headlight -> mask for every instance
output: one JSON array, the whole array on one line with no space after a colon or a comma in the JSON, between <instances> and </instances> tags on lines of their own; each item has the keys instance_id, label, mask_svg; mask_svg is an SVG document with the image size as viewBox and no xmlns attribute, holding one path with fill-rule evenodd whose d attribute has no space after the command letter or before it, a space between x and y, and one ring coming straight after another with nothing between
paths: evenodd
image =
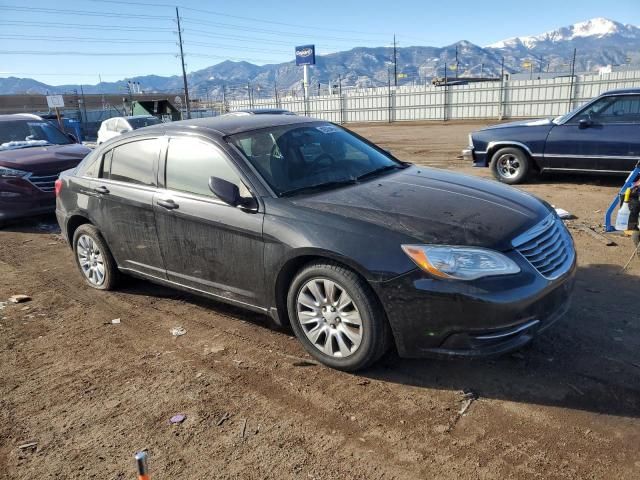
<instances>
[{"instance_id":1,"label":"headlight","mask_svg":"<svg viewBox=\"0 0 640 480\"><path fill-rule=\"evenodd\" d=\"M403 251L424 271L440 278L463 280L472 280L489 276L514 274L520 272L519 266L505 255L492 250L476 247L425 245L402 245Z\"/></svg>"},{"instance_id":2,"label":"headlight","mask_svg":"<svg viewBox=\"0 0 640 480\"><path fill-rule=\"evenodd\" d=\"M18 178L27 176L30 172L14 169L4 167L0 167L0 177L6 177L4 178L13 177L18 177Z\"/></svg>"}]
</instances>

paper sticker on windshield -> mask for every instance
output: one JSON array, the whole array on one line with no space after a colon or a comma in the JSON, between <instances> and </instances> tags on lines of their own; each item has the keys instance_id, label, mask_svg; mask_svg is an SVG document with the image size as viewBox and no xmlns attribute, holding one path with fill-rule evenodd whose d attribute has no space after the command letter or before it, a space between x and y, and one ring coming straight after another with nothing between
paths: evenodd
<instances>
[{"instance_id":1,"label":"paper sticker on windshield","mask_svg":"<svg viewBox=\"0 0 640 480\"><path fill-rule=\"evenodd\" d=\"M322 125L324 126L320 126L316 127L317 129L318 130L325 134L336 133L340 131L338 127L331 125Z\"/></svg>"}]
</instances>

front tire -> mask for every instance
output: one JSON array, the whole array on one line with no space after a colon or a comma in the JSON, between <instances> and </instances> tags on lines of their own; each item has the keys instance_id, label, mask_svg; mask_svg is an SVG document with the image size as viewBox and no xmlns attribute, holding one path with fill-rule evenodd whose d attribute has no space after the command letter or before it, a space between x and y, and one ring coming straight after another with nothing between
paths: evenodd
<instances>
[{"instance_id":1,"label":"front tire","mask_svg":"<svg viewBox=\"0 0 640 480\"><path fill-rule=\"evenodd\" d=\"M310 354L320 362L330 367L345 371L354 371L366 368L379 359L390 347L391 333L384 313L375 295L367 283L354 272L338 264L330 262L317 262L304 267L295 277L289 289L287 301L290 322L296 336Z\"/></svg>"},{"instance_id":2,"label":"front tire","mask_svg":"<svg viewBox=\"0 0 640 480\"><path fill-rule=\"evenodd\" d=\"M511 185L522 183L526 179L530 172L531 168L531 163L527 154L518 148L510 147L498 149L493 156L490 164L490 168L494 176L499 181Z\"/></svg>"},{"instance_id":3,"label":"front tire","mask_svg":"<svg viewBox=\"0 0 640 480\"><path fill-rule=\"evenodd\" d=\"M83 224L75 230L73 237L73 248L76 264L81 273L83 278L87 284L93 288L101 290L112 290L116 284L118 272L116 264L111 253L98 229L92 225L88 224Z\"/></svg>"}]
</instances>

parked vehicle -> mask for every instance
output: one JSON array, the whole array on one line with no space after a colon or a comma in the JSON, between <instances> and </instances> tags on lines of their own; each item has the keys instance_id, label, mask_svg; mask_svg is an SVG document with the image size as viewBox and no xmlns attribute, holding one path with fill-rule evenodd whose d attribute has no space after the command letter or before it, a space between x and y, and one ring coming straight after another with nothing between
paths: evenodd
<instances>
[{"instance_id":1,"label":"parked vehicle","mask_svg":"<svg viewBox=\"0 0 640 480\"><path fill-rule=\"evenodd\" d=\"M76 142L74 137L63 132L55 125L35 115L18 114L16 115L0 115L0 226L7 220L54 211L55 205L54 183L60 172L76 166L91 150Z\"/></svg>"},{"instance_id":2,"label":"parked vehicle","mask_svg":"<svg viewBox=\"0 0 640 480\"><path fill-rule=\"evenodd\" d=\"M224 114L226 115L236 116L249 115L271 115L275 114L282 115L296 115L295 113L285 109L273 108L253 108L249 109L238 110Z\"/></svg>"},{"instance_id":3,"label":"parked vehicle","mask_svg":"<svg viewBox=\"0 0 640 480\"><path fill-rule=\"evenodd\" d=\"M120 135L137 129L162 123L160 119L150 115L136 115L138 116L113 117L102 122L98 131L97 142L98 145Z\"/></svg>"},{"instance_id":4,"label":"parked vehicle","mask_svg":"<svg viewBox=\"0 0 640 480\"><path fill-rule=\"evenodd\" d=\"M300 116L258 115L190 120L138 130L96 149L79 167L62 175L57 185L57 215L62 231L71 245L80 271L88 286L106 291L114 287L120 271L190 291L272 316L277 323L289 324L309 353L328 366L353 371L371 364L394 343L401 356L416 357L433 354L476 356L502 353L522 346L567 311L577 261L571 236L550 206L530 195L497 183L401 162L380 148L340 126Z\"/></svg>"},{"instance_id":5,"label":"parked vehicle","mask_svg":"<svg viewBox=\"0 0 640 480\"><path fill-rule=\"evenodd\" d=\"M563 116L553 119L513 122L492 126L472 133L469 138L469 147L463 151L463 157L479 167L490 167L496 179L508 184L522 183L531 172L593 172L628 175L640 158L640 88L608 91L581 107Z\"/></svg>"}]
</instances>

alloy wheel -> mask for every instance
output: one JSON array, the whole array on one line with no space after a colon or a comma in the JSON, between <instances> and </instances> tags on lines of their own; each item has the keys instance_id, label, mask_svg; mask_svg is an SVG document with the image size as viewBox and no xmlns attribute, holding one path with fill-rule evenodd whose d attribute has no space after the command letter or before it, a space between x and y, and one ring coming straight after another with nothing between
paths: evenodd
<instances>
[{"instance_id":1,"label":"alloy wheel","mask_svg":"<svg viewBox=\"0 0 640 480\"><path fill-rule=\"evenodd\" d=\"M333 280L322 278L314 278L305 283L299 291L296 300L297 317L305 335L314 347L326 355L339 358L345 358L354 354L362 342L363 328L361 316L352 298L343 287Z\"/></svg>"},{"instance_id":2,"label":"alloy wheel","mask_svg":"<svg viewBox=\"0 0 640 480\"><path fill-rule=\"evenodd\" d=\"M96 243L89 235L81 235L78 239L76 248L77 252L77 256L82 272L90 283L96 286L103 285L105 278L105 265L103 256Z\"/></svg>"},{"instance_id":3,"label":"alloy wheel","mask_svg":"<svg viewBox=\"0 0 640 480\"><path fill-rule=\"evenodd\" d=\"M497 168L498 174L502 177L506 179L511 179L516 177L519 173L521 167L521 163L518 157L510 153L506 153L500 156L497 161Z\"/></svg>"}]
</instances>

